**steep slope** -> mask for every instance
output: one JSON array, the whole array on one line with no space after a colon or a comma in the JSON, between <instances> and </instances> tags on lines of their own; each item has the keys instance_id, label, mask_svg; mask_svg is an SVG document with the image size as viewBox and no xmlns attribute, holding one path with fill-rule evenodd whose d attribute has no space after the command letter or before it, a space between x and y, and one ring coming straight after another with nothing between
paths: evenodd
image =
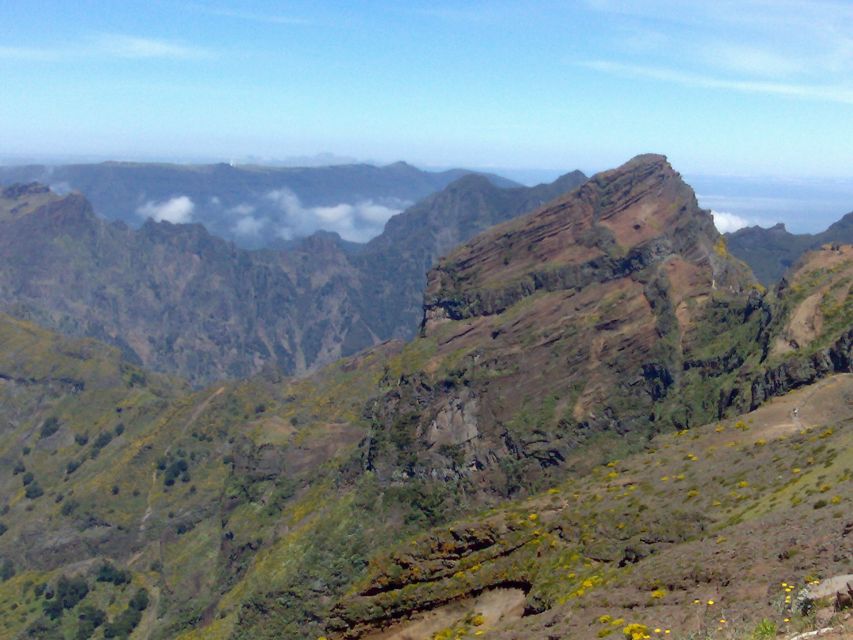
<instances>
[{"instance_id":1,"label":"steep slope","mask_svg":"<svg viewBox=\"0 0 853 640\"><path fill-rule=\"evenodd\" d=\"M642 453L610 461L534 497L432 530L372 559L368 575L335 608L329 624L330 638L384 640L464 638L542 638L649 637L755 638L836 625L840 639L845 618L833 614L832 603L803 604L816 582L849 573L853 542L853 474L853 376L846 373L773 401L750 414L650 440ZM847 619L846 632L853 631L853 619Z\"/></svg>"},{"instance_id":2,"label":"steep slope","mask_svg":"<svg viewBox=\"0 0 853 640\"><path fill-rule=\"evenodd\" d=\"M314 229L304 227L306 212L303 208L368 205L378 205L398 210L437 191L470 172L463 170L436 172L423 171L402 162L380 167L366 164L343 165L324 167L280 167L215 165L186 165L122 162L106 162L98 164L47 166L0 167L0 185L36 181L84 194L99 215L135 226L143 224L147 205L161 204L176 198L185 198L183 208L194 222L203 224L213 234L233 241L246 248L262 248L277 238L304 235ZM488 177L503 188L518 185L498 176ZM251 226L241 227L238 223L247 216L251 217Z\"/></svg>"},{"instance_id":3,"label":"steep slope","mask_svg":"<svg viewBox=\"0 0 853 640\"><path fill-rule=\"evenodd\" d=\"M656 420L691 424L706 417L655 415L665 397L682 382L682 362L689 357L691 331L714 300L745 299L752 282L747 269L726 254L708 213L698 209L692 192L661 156L642 156L614 171L597 175L578 190L536 212L490 230L442 260L430 274L425 301L424 337L435 344L447 378L416 376L400 383L393 404L378 411L374 439L364 461L382 477L464 477L467 469L477 469L487 490L513 494L520 476L532 483L571 457L574 450L609 432L641 439Z\"/></svg>"},{"instance_id":4,"label":"steep slope","mask_svg":"<svg viewBox=\"0 0 853 640\"><path fill-rule=\"evenodd\" d=\"M74 194L61 198L37 185L9 187L0 194L0 252L4 266L0 272L0 309L70 334L90 336L116 344L138 362L157 370L178 373L198 382L252 375L270 364L288 373L300 373L391 337L412 337L420 317L414 311L425 283L425 273L441 252L495 223L517 215L563 188L569 189L584 177L580 174L540 187L501 190L482 177L463 178L441 195L389 222L389 231L360 251L347 250L332 234L318 233L283 251L245 251L207 233L202 226L147 222L138 230L99 219L83 196Z\"/></svg>"},{"instance_id":5,"label":"steep slope","mask_svg":"<svg viewBox=\"0 0 853 640\"><path fill-rule=\"evenodd\" d=\"M841 243L853 244L853 213L849 213L819 234L791 234L781 223L767 229L756 226L743 229L726 235L728 245L733 254L748 263L759 280L768 287L775 284L798 260L806 252L826 244Z\"/></svg>"}]
</instances>

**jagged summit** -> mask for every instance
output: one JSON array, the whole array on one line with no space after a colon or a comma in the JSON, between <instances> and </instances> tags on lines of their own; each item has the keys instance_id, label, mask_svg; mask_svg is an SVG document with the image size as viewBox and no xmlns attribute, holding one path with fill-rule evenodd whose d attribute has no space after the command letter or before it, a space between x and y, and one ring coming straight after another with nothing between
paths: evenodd
<instances>
[{"instance_id":1,"label":"jagged summit","mask_svg":"<svg viewBox=\"0 0 853 640\"><path fill-rule=\"evenodd\" d=\"M646 154L633 159L618 168L595 175L576 190L534 212L495 227L448 255L429 276L425 307L427 321L447 317L455 318L499 312L519 299L540 290L575 289L635 273L661 263L685 277L692 295L721 288L739 292L753 283L748 268L730 257L709 213L698 206L694 192L662 155Z\"/></svg>"}]
</instances>

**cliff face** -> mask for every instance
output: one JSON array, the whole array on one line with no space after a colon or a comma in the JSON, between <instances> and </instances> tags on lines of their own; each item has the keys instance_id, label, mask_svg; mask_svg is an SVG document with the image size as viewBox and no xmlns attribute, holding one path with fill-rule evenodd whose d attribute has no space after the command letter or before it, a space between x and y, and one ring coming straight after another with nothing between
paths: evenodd
<instances>
[{"instance_id":1,"label":"cliff face","mask_svg":"<svg viewBox=\"0 0 853 640\"><path fill-rule=\"evenodd\" d=\"M795 388L811 383L830 374L853 371L853 245L840 245L833 243L804 255L777 288L775 314L777 321L776 331L767 346L768 358L765 370L752 380L750 390L750 408L755 408L771 397L782 395Z\"/></svg>"},{"instance_id":2,"label":"cliff face","mask_svg":"<svg viewBox=\"0 0 853 640\"><path fill-rule=\"evenodd\" d=\"M657 405L681 384L683 364L694 348L696 326L714 300L745 300L753 284L749 269L728 255L708 213L699 209L692 191L662 156L641 156L617 169L599 174L571 194L528 215L492 229L450 254L428 275L422 340L435 345L438 375L406 377L373 408L374 431L364 446L364 465L389 482L408 477L456 479L473 474L486 494L512 494L518 487L517 477L543 478L576 458L576 453L605 433L615 433L636 440L652 429Z\"/></svg>"}]
</instances>

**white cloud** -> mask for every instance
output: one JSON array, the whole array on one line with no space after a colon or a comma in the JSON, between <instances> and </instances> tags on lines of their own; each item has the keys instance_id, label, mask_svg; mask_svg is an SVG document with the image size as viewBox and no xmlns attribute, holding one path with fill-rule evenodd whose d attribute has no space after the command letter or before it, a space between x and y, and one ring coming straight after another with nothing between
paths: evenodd
<instances>
[{"instance_id":1,"label":"white cloud","mask_svg":"<svg viewBox=\"0 0 853 640\"><path fill-rule=\"evenodd\" d=\"M280 14L270 14L236 10L232 9L205 7L195 7L208 14L250 21L280 25L307 25L311 23L308 19Z\"/></svg>"},{"instance_id":2,"label":"white cloud","mask_svg":"<svg viewBox=\"0 0 853 640\"><path fill-rule=\"evenodd\" d=\"M853 88L842 85L816 85L746 80L729 80L697 73L679 71L661 67L627 64L598 60L580 63L580 65L597 71L630 77L639 77L695 87L730 90L748 93L759 93L849 104L853 104Z\"/></svg>"},{"instance_id":3,"label":"white cloud","mask_svg":"<svg viewBox=\"0 0 853 640\"><path fill-rule=\"evenodd\" d=\"M143 59L157 58L194 59L211 57L210 52L204 49L159 39L118 34L104 34L97 37L95 41L96 48L107 54L117 57Z\"/></svg>"},{"instance_id":4,"label":"white cloud","mask_svg":"<svg viewBox=\"0 0 853 640\"><path fill-rule=\"evenodd\" d=\"M732 232L747 226L750 224L746 219L734 214L726 212L722 212L711 210L715 226L720 233Z\"/></svg>"},{"instance_id":5,"label":"white cloud","mask_svg":"<svg viewBox=\"0 0 853 640\"><path fill-rule=\"evenodd\" d=\"M370 200L353 203L342 203L331 206L305 207L294 193L287 188L270 191L265 198L275 203L283 215L277 227L277 234L286 239L308 235L320 229L337 232L344 239L356 242L364 242L381 233L385 222L403 209L404 203L400 203L399 208L380 204Z\"/></svg>"},{"instance_id":6,"label":"white cloud","mask_svg":"<svg viewBox=\"0 0 853 640\"><path fill-rule=\"evenodd\" d=\"M192 213L195 207L193 201L187 196L178 196L162 202L148 201L137 209L137 213L144 218L151 218L157 222L164 221L170 222L174 224L181 224L190 222L192 218Z\"/></svg>"},{"instance_id":7,"label":"white cloud","mask_svg":"<svg viewBox=\"0 0 853 640\"><path fill-rule=\"evenodd\" d=\"M8 46L0 46L0 59L11 60L20 60L35 61L52 60L59 57L59 53L53 50L28 47Z\"/></svg>"},{"instance_id":8,"label":"white cloud","mask_svg":"<svg viewBox=\"0 0 853 640\"><path fill-rule=\"evenodd\" d=\"M800 72L804 69L803 61L785 53L777 52L765 48L735 43L714 43L705 47L703 53L707 63L713 66L719 66L732 71L758 76L780 77Z\"/></svg>"},{"instance_id":9,"label":"white cloud","mask_svg":"<svg viewBox=\"0 0 853 640\"><path fill-rule=\"evenodd\" d=\"M257 236L264 227L267 221L263 219L259 219L252 216L245 216L238 220L232 229L236 234L244 236Z\"/></svg>"},{"instance_id":10,"label":"white cloud","mask_svg":"<svg viewBox=\"0 0 853 640\"><path fill-rule=\"evenodd\" d=\"M99 34L77 43L63 47L40 47L0 46L0 60L57 61L73 60L83 57L105 57L131 59L164 59L197 60L217 57L211 50L178 42L154 38L120 34L108 34Z\"/></svg>"}]
</instances>

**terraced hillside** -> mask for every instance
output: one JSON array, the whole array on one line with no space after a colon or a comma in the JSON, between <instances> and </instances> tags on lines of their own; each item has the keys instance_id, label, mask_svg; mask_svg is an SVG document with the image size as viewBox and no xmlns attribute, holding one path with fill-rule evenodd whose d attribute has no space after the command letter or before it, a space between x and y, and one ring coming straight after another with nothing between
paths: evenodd
<instances>
[{"instance_id":1,"label":"terraced hillside","mask_svg":"<svg viewBox=\"0 0 853 640\"><path fill-rule=\"evenodd\" d=\"M843 573L851 552L851 330L849 246L810 254L784 288L764 293L743 265L729 256L707 213L697 207L691 190L661 156L643 156L593 179L567 197L475 239L443 260L430 276L422 335L410 342L386 342L297 380L272 372L199 390L128 363L119 351L93 341L63 338L20 320L0 316L0 595L0 636L44 638L132 637L158 639L369 638L546 638L644 635L746 637L766 619L779 630L833 623L823 608L812 617L787 609L785 588Z\"/></svg>"}]
</instances>

